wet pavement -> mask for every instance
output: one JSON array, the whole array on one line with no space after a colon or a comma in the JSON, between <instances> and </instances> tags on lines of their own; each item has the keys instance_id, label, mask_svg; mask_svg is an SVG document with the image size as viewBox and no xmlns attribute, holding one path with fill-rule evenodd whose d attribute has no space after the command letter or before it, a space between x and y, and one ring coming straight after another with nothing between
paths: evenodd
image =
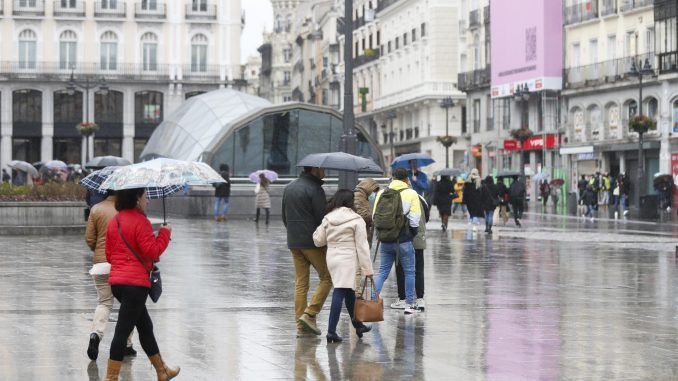
<instances>
[{"instance_id":1,"label":"wet pavement","mask_svg":"<svg viewBox=\"0 0 678 381\"><path fill-rule=\"evenodd\" d=\"M387 307L384 320L360 341L351 330L345 313L338 328L345 341L340 345L327 345L323 339L295 338L293 299L294 274L291 256L285 248L285 230L279 222L257 228L252 221L233 221L219 224L206 220L173 220L174 237L161 263L164 292L159 304L148 303L161 351L168 362L183 367L179 379L190 380L347 380L411 379L416 380L678 380L678 338L676 260L677 228L672 225L613 221L597 221L530 214L522 228L497 226L491 238L482 233L483 225L475 232L462 220L453 220L446 235L435 221L431 222L425 262L427 311L411 318ZM89 275L90 255L81 237L3 237L0 246L0 380L103 380L115 313L101 344L99 361L91 363L85 353L96 295ZM139 356L124 363L121 380L152 380L155 373L134 339ZM395 282L393 273L382 292L387 306L395 299ZM329 302L317 320L324 332L327 325Z\"/></svg>"}]
</instances>

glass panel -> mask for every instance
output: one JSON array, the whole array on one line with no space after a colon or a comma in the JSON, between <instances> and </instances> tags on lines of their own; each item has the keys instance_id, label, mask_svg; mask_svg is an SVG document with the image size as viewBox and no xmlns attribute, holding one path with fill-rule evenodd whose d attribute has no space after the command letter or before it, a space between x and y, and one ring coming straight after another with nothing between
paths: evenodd
<instances>
[{"instance_id":1,"label":"glass panel","mask_svg":"<svg viewBox=\"0 0 678 381\"><path fill-rule=\"evenodd\" d=\"M302 159L307 155L312 153L331 152L331 131L330 116L327 114L298 110L299 117L298 138L298 146L297 161ZM300 171L297 168L297 173Z\"/></svg>"},{"instance_id":2,"label":"glass panel","mask_svg":"<svg viewBox=\"0 0 678 381\"><path fill-rule=\"evenodd\" d=\"M83 93L79 91L72 95L70 95L64 91L56 91L54 95L53 107L54 123L59 123L72 124L74 129L76 124L80 123L83 119Z\"/></svg>"},{"instance_id":3,"label":"glass panel","mask_svg":"<svg viewBox=\"0 0 678 381\"><path fill-rule=\"evenodd\" d=\"M143 46L143 70L152 71L157 70L157 44L153 43L145 43Z\"/></svg>"},{"instance_id":4,"label":"glass panel","mask_svg":"<svg viewBox=\"0 0 678 381\"><path fill-rule=\"evenodd\" d=\"M148 91L150 92L140 92L135 95L135 124L158 124L162 121L163 115L162 108L163 98L163 94L158 92Z\"/></svg>"},{"instance_id":5,"label":"glass panel","mask_svg":"<svg viewBox=\"0 0 678 381\"><path fill-rule=\"evenodd\" d=\"M35 123L42 124L42 92L35 90L19 90L13 92L13 109L12 114L14 123Z\"/></svg>"},{"instance_id":6,"label":"glass panel","mask_svg":"<svg viewBox=\"0 0 678 381\"><path fill-rule=\"evenodd\" d=\"M144 149L148 139L135 138L134 141L134 162L139 162L139 158Z\"/></svg>"},{"instance_id":7,"label":"glass panel","mask_svg":"<svg viewBox=\"0 0 678 381\"><path fill-rule=\"evenodd\" d=\"M296 154L297 148L298 121L296 112L286 112L264 116L263 120L264 126L264 161L266 169L275 171L280 175L295 175L294 166L297 160Z\"/></svg>"},{"instance_id":8,"label":"glass panel","mask_svg":"<svg viewBox=\"0 0 678 381\"><path fill-rule=\"evenodd\" d=\"M233 172L236 176L246 176L255 171L263 168L263 120L259 118L249 125L242 128L235 133L235 160Z\"/></svg>"},{"instance_id":9,"label":"glass panel","mask_svg":"<svg viewBox=\"0 0 678 381\"><path fill-rule=\"evenodd\" d=\"M234 135L227 139L223 145L216 150L211 164L212 168L218 169L221 164L226 164L233 169L234 155L234 149L235 139Z\"/></svg>"},{"instance_id":10,"label":"glass panel","mask_svg":"<svg viewBox=\"0 0 678 381\"><path fill-rule=\"evenodd\" d=\"M123 123L123 93L115 91L110 91L105 95L99 93L95 93L95 122L99 124L106 123Z\"/></svg>"},{"instance_id":11,"label":"glass panel","mask_svg":"<svg viewBox=\"0 0 678 381\"><path fill-rule=\"evenodd\" d=\"M94 138L94 156L105 156L109 155L121 157L122 152L121 148L122 144L122 139L102 139Z\"/></svg>"},{"instance_id":12,"label":"glass panel","mask_svg":"<svg viewBox=\"0 0 678 381\"><path fill-rule=\"evenodd\" d=\"M53 143L53 156L55 160L59 160L63 161L67 163L81 163L82 138L54 138Z\"/></svg>"}]
</instances>

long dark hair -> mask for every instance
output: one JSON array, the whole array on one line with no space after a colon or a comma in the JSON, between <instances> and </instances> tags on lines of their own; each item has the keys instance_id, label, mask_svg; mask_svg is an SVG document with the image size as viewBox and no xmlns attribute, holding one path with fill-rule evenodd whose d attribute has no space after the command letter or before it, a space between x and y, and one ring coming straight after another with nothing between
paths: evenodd
<instances>
[{"instance_id":1,"label":"long dark hair","mask_svg":"<svg viewBox=\"0 0 678 381\"><path fill-rule=\"evenodd\" d=\"M346 207L352 209L354 208L354 192L348 189L339 189L335 194L328 203L326 207L326 213L329 213L334 210L341 207Z\"/></svg>"},{"instance_id":2,"label":"long dark hair","mask_svg":"<svg viewBox=\"0 0 678 381\"><path fill-rule=\"evenodd\" d=\"M138 200L142 197L145 191L145 188L137 188L133 189L128 189L117 191L116 193L115 210L120 211L127 209L132 209L137 207Z\"/></svg>"}]
</instances>

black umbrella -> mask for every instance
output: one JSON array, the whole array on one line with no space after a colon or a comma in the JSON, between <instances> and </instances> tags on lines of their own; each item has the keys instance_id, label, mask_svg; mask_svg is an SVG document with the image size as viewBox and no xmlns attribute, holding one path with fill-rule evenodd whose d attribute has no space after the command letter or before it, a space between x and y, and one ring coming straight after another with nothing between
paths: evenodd
<instances>
[{"instance_id":1,"label":"black umbrella","mask_svg":"<svg viewBox=\"0 0 678 381\"><path fill-rule=\"evenodd\" d=\"M85 168L103 168L113 166L124 166L132 164L129 160L120 157L112 156L99 156L93 158L85 164Z\"/></svg>"},{"instance_id":2,"label":"black umbrella","mask_svg":"<svg viewBox=\"0 0 678 381\"><path fill-rule=\"evenodd\" d=\"M433 176L442 176L457 177L461 175L462 171L457 169L451 168L447 168L440 170L433 173Z\"/></svg>"},{"instance_id":3,"label":"black umbrella","mask_svg":"<svg viewBox=\"0 0 678 381\"><path fill-rule=\"evenodd\" d=\"M522 176L521 175L521 173L517 171L501 171L495 176L498 178L503 178L508 177L513 178Z\"/></svg>"},{"instance_id":4,"label":"black umbrella","mask_svg":"<svg viewBox=\"0 0 678 381\"><path fill-rule=\"evenodd\" d=\"M300 161L298 162L297 167L317 167L332 170L366 173L383 174L383 169L378 166L373 160L341 152L332 152L330 153L325 153L309 154Z\"/></svg>"}]
</instances>

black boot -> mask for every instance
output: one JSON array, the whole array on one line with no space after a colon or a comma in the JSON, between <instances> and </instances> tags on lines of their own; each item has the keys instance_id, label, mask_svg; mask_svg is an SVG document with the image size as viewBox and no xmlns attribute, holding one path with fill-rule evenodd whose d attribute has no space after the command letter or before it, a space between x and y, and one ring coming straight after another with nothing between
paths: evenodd
<instances>
[{"instance_id":1,"label":"black boot","mask_svg":"<svg viewBox=\"0 0 678 381\"><path fill-rule=\"evenodd\" d=\"M370 332L372 328L371 326L367 326L363 323L358 321L352 321L352 323L355 329L356 333L356 335L360 338L362 338L364 333Z\"/></svg>"},{"instance_id":2,"label":"black boot","mask_svg":"<svg viewBox=\"0 0 678 381\"><path fill-rule=\"evenodd\" d=\"M342 338L335 333L328 332L326 336L327 342L328 343L340 343L344 340Z\"/></svg>"},{"instance_id":3,"label":"black boot","mask_svg":"<svg viewBox=\"0 0 678 381\"><path fill-rule=\"evenodd\" d=\"M92 333L90 334L89 345L87 351L87 355L91 360L96 361L98 356L99 349L98 348L100 341L100 339L97 333Z\"/></svg>"}]
</instances>

